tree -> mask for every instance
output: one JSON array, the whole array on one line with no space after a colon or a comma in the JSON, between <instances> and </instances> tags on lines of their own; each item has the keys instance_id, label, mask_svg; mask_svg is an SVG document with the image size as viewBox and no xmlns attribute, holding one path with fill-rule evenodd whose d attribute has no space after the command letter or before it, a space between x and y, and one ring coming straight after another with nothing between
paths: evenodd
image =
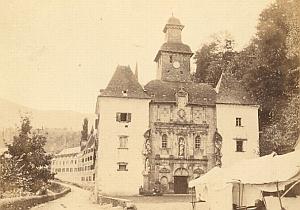
<instances>
[{"instance_id":1,"label":"tree","mask_svg":"<svg viewBox=\"0 0 300 210\"><path fill-rule=\"evenodd\" d=\"M88 119L86 118L84 118L83 123L81 134L81 139L80 143L81 147L84 146L88 139L89 132L88 129Z\"/></svg>"},{"instance_id":2,"label":"tree","mask_svg":"<svg viewBox=\"0 0 300 210\"><path fill-rule=\"evenodd\" d=\"M276 153L281 154L293 151L293 149L295 142L298 138L300 131L299 119L300 115L299 116L300 99L299 95L294 95L288 102L288 106L281 110L281 112L276 119L272 119L272 123L268 126L266 126L262 135L262 141L260 141L260 154L263 155L269 154L273 151L278 152Z\"/></svg>"},{"instance_id":3,"label":"tree","mask_svg":"<svg viewBox=\"0 0 300 210\"><path fill-rule=\"evenodd\" d=\"M210 83L215 86L219 80L222 72L226 71L227 67L232 59L236 53L234 50L234 41L232 37L229 33L225 32L220 32L211 36L212 40L208 43L203 45L196 53L194 58L195 60L196 66L195 81L200 82Z\"/></svg>"},{"instance_id":4,"label":"tree","mask_svg":"<svg viewBox=\"0 0 300 210\"><path fill-rule=\"evenodd\" d=\"M3 154L0 158L3 165L2 165L0 173L0 182L5 183L8 189L12 189L16 188L24 190L22 191L34 192L38 191L43 185L47 184L50 179L53 179L53 175L50 170L51 156L45 153L44 147L46 143L46 137L38 131L32 131L32 127L28 116L23 116L25 117L21 117L21 127L19 128L18 135L14 136L13 139L12 144L8 145L8 151Z\"/></svg>"}]
</instances>

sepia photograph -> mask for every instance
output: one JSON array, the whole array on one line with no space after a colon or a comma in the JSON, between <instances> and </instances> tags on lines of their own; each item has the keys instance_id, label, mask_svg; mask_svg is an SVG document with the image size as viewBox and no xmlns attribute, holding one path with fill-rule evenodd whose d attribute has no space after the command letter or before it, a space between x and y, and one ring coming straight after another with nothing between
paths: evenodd
<instances>
[{"instance_id":1,"label":"sepia photograph","mask_svg":"<svg viewBox=\"0 0 300 210\"><path fill-rule=\"evenodd\" d=\"M2 0L0 7L0 210L170 210L300 210L300 205L300 0L113 0L109 1L101 0Z\"/></svg>"}]
</instances>

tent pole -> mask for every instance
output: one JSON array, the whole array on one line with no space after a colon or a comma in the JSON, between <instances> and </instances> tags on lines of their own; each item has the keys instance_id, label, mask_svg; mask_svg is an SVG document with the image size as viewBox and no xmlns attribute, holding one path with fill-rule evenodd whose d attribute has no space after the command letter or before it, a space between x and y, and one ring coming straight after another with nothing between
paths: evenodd
<instances>
[{"instance_id":1,"label":"tent pole","mask_svg":"<svg viewBox=\"0 0 300 210\"><path fill-rule=\"evenodd\" d=\"M284 193L281 197L282 198L296 185L299 183L300 183L300 180L297 181L285 192Z\"/></svg>"},{"instance_id":2,"label":"tent pole","mask_svg":"<svg viewBox=\"0 0 300 210\"><path fill-rule=\"evenodd\" d=\"M240 190L241 184L239 182L239 208L241 205L241 188Z\"/></svg>"},{"instance_id":3,"label":"tent pole","mask_svg":"<svg viewBox=\"0 0 300 210\"><path fill-rule=\"evenodd\" d=\"M281 210L283 210L282 202L281 199L279 191L278 182L276 182L277 193L280 204Z\"/></svg>"}]
</instances>

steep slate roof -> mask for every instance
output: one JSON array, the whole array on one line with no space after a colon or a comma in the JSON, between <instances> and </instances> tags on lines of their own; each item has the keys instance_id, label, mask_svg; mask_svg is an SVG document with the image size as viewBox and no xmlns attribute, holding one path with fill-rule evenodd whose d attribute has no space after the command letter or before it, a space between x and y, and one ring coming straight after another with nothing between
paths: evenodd
<instances>
[{"instance_id":1,"label":"steep slate roof","mask_svg":"<svg viewBox=\"0 0 300 210\"><path fill-rule=\"evenodd\" d=\"M149 97L144 91L142 87L139 83L131 70L129 66L120 66L120 64L117 68L108 85L105 89L100 92L100 96L116 97L127 98L149 98ZM123 93L123 91L126 91L126 97Z\"/></svg>"},{"instance_id":2,"label":"steep slate roof","mask_svg":"<svg viewBox=\"0 0 300 210\"><path fill-rule=\"evenodd\" d=\"M78 154L80 151L80 147L75 147L71 148L67 148L62 150L58 155L65 155Z\"/></svg>"},{"instance_id":3,"label":"steep slate roof","mask_svg":"<svg viewBox=\"0 0 300 210\"><path fill-rule=\"evenodd\" d=\"M258 104L257 103L251 95L246 90L241 82L238 81L232 74L228 73L223 73L221 76L219 83L217 86L217 93L218 91L216 103L229 104L254 105Z\"/></svg>"},{"instance_id":4,"label":"steep slate roof","mask_svg":"<svg viewBox=\"0 0 300 210\"><path fill-rule=\"evenodd\" d=\"M155 58L154 61L157 61L161 52L168 52L183 53L190 54L191 57L193 54L189 46L185 44L181 43L173 42L167 42L162 45Z\"/></svg>"},{"instance_id":5,"label":"steep slate roof","mask_svg":"<svg viewBox=\"0 0 300 210\"><path fill-rule=\"evenodd\" d=\"M176 98L175 94L182 89L188 93L188 103L190 104L211 105L215 105L216 99L216 93L212 86L208 84L202 83L195 83L189 82L185 83L177 82L169 82L158 80L151 80L144 88L148 95L153 97L153 101L156 102L176 102Z\"/></svg>"},{"instance_id":6,"label":"steep slate roof","mask_svg":"<svg viewBox=\"0 0 300 210\"><path fill-rule=\"evenodd\" d=\"M92 134L91 135L90 134L87 142L86 145L83 146L81 150L82 151L86 149L88 149L92 147L95 143L96 139L96 136Z\"/></svg>"}]
</instances>

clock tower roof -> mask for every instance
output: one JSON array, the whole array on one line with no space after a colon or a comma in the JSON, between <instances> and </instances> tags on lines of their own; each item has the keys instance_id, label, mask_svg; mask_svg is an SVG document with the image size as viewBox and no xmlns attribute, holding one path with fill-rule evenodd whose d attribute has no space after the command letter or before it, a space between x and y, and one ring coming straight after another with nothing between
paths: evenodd
<instances>
[{"instance_id":1,"label":"clock tower roof","mask_svg":"<svg viewBox=\"0 0 300 210\"><path fill-rule=\"evenodd\" d=\"M190 47L187 45L182 43L178 43L166 42L160 48L160 49L157 54L154 60L156 62L157 62L159 58L162 51L167 52L177 53L190 54L190 58L193 54Z\"/></svg>"},{"instance_id":2,"label":"clock tower roof","mask_svg":"<svg viewBox=\"0 0 300 210\"><path fill-rule=\"evenodd\" d=\"M157 74L156 78L166 81L187 82L191 81L190 68L190 59L193 54L190 47L182 42L181 37L181 32L184 27L181 23L179 19L173 16L169 18L169 19L165 26L163 31L165 34L165 43L162 44L155 57L154 60L157 64Z\"/></svg>"}]
</instances>

